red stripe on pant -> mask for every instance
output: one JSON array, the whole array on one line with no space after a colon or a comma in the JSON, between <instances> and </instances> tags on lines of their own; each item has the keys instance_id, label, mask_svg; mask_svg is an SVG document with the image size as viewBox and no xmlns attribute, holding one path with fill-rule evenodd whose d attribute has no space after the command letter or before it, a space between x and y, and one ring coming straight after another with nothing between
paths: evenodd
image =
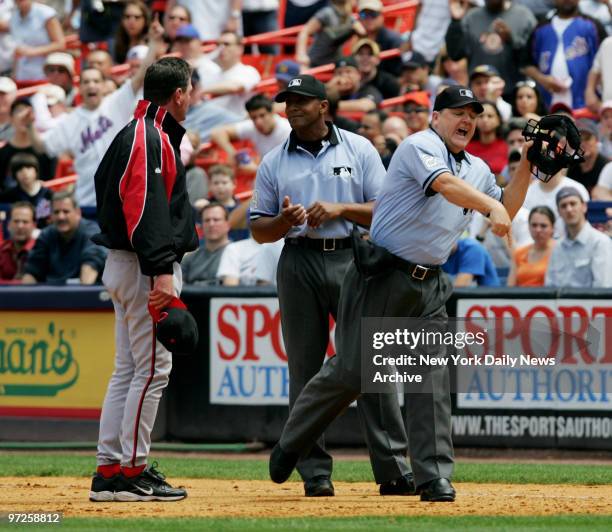
<instances>
[{"instance_id":1,"label":"red stripe on pant","mask_svg":"<svg viewBox=\"0 0 612 532\"><path fill-rule=\"evenodd\" d=\"M139 403L136 417L134 430L133 451L131 463L131 467L136 467L136 458L138 441L139 425L144 399L154 376L155 371L156 353L156 325L152 317L151 319L152 323L152 337L151 368L149 377L143 389ZM150 288L152 291L154 284L152 276L150 279Z\"/></svg>"}]
</instances>

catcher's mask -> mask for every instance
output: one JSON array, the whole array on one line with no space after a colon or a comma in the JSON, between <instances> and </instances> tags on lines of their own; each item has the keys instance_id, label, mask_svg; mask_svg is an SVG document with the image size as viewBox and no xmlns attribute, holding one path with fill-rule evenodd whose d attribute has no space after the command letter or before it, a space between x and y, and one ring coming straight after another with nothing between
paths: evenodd
<instances>
[{"instance_id":1,"label":"catcher's mask","mask_svg":"<svg viewBox=\"0 0 612 532\"><path fill-rule=\"evenodd\" d=\"M580 147L580 134L573 121L568 116L552 114L543 117L538 121L530 118L525 126L522 133L527 141L533 140L533 145L528 149L527 158L532 164L532 174L543 182L547 182L563 168L567 167L571 164L584 161L583 151ZM565 139L565 143L560 146L560 141Z\"/></svg>"}]
</instances>

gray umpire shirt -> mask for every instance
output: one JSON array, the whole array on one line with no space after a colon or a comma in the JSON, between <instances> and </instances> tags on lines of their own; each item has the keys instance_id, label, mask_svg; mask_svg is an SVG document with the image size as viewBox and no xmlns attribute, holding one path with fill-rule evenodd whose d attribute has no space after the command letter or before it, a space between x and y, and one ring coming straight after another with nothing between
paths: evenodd
<instances>
[{"instance_id":1,"label":"gray umpire shirt","mask_svg":"<svg viewBox=\"0 0 612 532\"><path fill-rule=\"evenodd\" d=\"M432 128L410 135L400 144L393 156L375 206L371 231L372 241L407 261L424 265L437 265L445 263L452 248L471 220L472 212L451 203L431 188L433 182L441 173L448 172L462 179L477 189L501 202L502 191L486 163L477 157L463 152L458 163L439 135Z\"/></svg>"},{"instance_id":2,"label":"gray umpire shirt","mask_svg":"<svg viewBox=\"0 0 612 532\"><path fill-rule=\"evenodd\" d=\"M596 287L612 287L612 241L608 236L594 228L587 221L574 240L566 236L554 247L550 258L544 286L585 288Z\"/></svg>"},{"instance_id":3,"label":"gray umpire shirt","mask_svg":"<svg viewBox=\"0 0 612 532\"><path fill-rule=\"evenodd\" d=\"M289 196L293 204L301 204L306 208L318 201L325 201L335 203L364 203L375 199L383 181L385 170L378 153L371 143L363 137L327 124L332 127L329 140L323 140L323 147L316 157L298 144L293 131L286 141L266 154L258 168L254 192L250 207L250 219L254 220L263 216L275 216L280 213L284 196ZM341 238L348 237L351 231L352 223L343 218L338 218L313 229L306 224L292 227L286 237L306 236L310 238Z\"/></svg>"}]
</instances>

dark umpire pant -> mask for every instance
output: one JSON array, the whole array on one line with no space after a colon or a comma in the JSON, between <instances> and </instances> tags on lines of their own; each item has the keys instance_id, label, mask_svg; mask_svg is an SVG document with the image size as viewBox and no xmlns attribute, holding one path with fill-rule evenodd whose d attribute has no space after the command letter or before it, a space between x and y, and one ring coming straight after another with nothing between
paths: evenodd
<instances>
[{"instance_id":1,"label":"dark umpire pant","mask_svg":"<svg viewBox=\"0 0 612 532\"><path fill-rule=\"evenodd\" d=\"M284 247L278 265L277 280L283 337L287 353L290 382L289 399L291 409L303 388L320 370L324 360L329 338L329 315L337 318L341 286L347 268L352 259L352 252L347 240L326 240L328 248L339 246L334 250L323 251L324 242L310 239L288 239ZM404 424L396 395L384 394L364 394L358 401L359 416L369 451L373 471L377 484L399 478L410 471L406 459L408 445ZM325 449L322 433L332 418L309 441L311 449L298 462L297 468L304 481L321 475L330 476L332 472L332 459ZM306 408L301 411L299 416L304 423L318 419L318 413Z\"/></svg>"},{"instance_id":2,"label":"dark umpire pant","mask_svg":"<svg viewBox=\"0 0 612 532\"><path fill-rule=\"evenodd\" d=\"M431 272L424 280L417 280L404 269L393 267L378 275L371 276L360 273L352 262L343 281L336 335L337 341L337 355L330 360L307 385L295 402L280 439L281 448L287 452L301 453L312 445L331 422L354 400L360 396L361 380L361 317L415 317L446 318L445 304L453 288L442 271ZM454 459L451 435L451 409L448 370L444 367L428 372L433 393L406 393L407 428L412 466L417 486L437 478L448 478L452 476Z\"/></svg>"}]
</instances>

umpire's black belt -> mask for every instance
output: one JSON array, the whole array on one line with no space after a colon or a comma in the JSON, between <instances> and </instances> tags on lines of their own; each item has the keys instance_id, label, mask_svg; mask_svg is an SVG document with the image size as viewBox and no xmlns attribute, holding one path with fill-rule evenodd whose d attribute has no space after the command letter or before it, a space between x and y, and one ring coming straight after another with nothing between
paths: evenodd
<instances>
[{"instance_id":1,"label":"umpire's black belt","mask_svg":"<svg viewBox=\"0 0 612 532\"><path fill-rule=\"evenodd\" d=\"M415 264L405 260L393 254L393 266L397 269L406 272L413 278L419 281L422 281L433 275L437 275L441 268L440 266L434 265L425 265Z\"/></svg>"},{"instance_id":2,"label":"umpire's black belt","mask_svg":"<svg viewBox=\"0 0 612 532\"><path fill-rule=\"evenodd\" d=\"M401 258L369 240L364 240L361 235L356 226L354 226L351 235L355 266L359 272L367 276L372 276L379 275L394 269L406 272L412 278L418 281L423 281L437 274L440 270L440 266L415 264Z\"/></svg>"},{"instance_id":3,"label":"umpire's black belt","mask_svg":"<svg viewBox=\"0 0 612 532\"><path fill-rule=\"evenodd\" d=\"M351 248L351 237L341 238L325 238L317 239L305 237L294 237L285 239L286 244L314 250L327 252L345 249Z\"/></svg>"}]
</instances>

